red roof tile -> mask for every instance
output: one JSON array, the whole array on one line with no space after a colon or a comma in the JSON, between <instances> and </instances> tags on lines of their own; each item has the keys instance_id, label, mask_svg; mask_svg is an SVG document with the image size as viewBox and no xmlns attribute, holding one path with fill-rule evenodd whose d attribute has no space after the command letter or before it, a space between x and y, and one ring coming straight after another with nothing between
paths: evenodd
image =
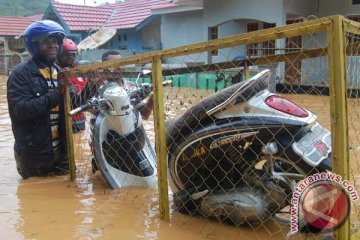
<instances>
[{"instance_id":1,"label":"red roof tile","mask_svg":"<svg viewBox=\"0 0 360 240\"><path fill-rule=\"evenodd\" d=\"M41 20L43 15L44 14L39 14L35 15L26 17L8 16L0 16L0 36L17 36L22 34L27 27L29 25L33 22L37 20Z\"/></svg>"},{"instance_id":2,"label":"red roof tile","mask_svg":"<svg viewBox=\"0 0 360 240\"><path fill-rule=\"evenodd\" d=\"M151 10L169 1L170 0L124 0L126 1L112 4L107 4L99 6L83 6L59 3L57 2L52 3L55 8L71 30L81 30L98 29L102 27L112 27L118 29L126 29L135 27L151 16Z\"/></svg>"},{"instance_id":3,"label":"red roof tile","mask_svg":"<svg viewBox=\"0 0 360 240\"><path fill-rule=\"evenodd\" d=\"M111 9L103 8L88 6L77 5L65 4L54 2L53 5L56 10L68 26L72 31L81 30L99 29L106 20L107 18L111 16L112 11Z\"/></svg>"}]
</instances>

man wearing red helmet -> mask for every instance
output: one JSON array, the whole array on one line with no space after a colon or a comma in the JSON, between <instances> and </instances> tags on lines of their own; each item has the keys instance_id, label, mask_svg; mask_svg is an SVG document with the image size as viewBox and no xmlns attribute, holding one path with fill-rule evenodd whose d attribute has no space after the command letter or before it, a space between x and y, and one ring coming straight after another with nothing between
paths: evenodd
<instances>
[{"instance_id":1,"label":"man wearing red helmet","mask_svg":"<svg viewBox=\"0 0 360 240\"><path fill-rule=\"evenodd\" d=\"M91 88L91 84L87 84L88 82L86 78L80 77L70 77L69 80L71 84L71 94L72 106L77 107L84 103L91 93L95 91L95 88ZM76 66L76 62L75 62L78 51L76 44L70 39L66 38L63 43L63 49L58 59L57 63L60 68L64 69L71 68ZM73 117L73 124L72 128L74 134L80 131L85 129L85 122L86 118L84 113L82 112L77 115Z\"/></svg>"}]
</instances>

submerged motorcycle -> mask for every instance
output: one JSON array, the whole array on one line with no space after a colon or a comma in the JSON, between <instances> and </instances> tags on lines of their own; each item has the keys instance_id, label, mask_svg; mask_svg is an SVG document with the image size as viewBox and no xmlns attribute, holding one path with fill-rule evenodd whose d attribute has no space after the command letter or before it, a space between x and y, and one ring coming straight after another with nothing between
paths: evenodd
<instances>
[{"instance_id":1,"label":"submerged motorcycle","mask_svg":"<svg viewBox=\"0 0 360 240\"><path fill-rule=\"evenodd\" d=\"M151 93L151 88L149 84L138 84L139 76L148 74L149 70L145 70L136 78L136 83L126 82L121 86L115 82L110 82L101 86L99 96L91 98L86 104L71 111L69 114L73 116L81 112L93 109L97 114L95 121L91 126L91 135L92 137L90 145L93 155L92 167L93 171L99 170L109 184L111 188L116 189L125 186L134 185L152 187L157 187L157 182L156 175L157 173L155 152L143 127L141 114L136 106L141 106L139 103Z\"/></svg>"},{"instance_id":2,"label":"submerged motorcycle","mask_svg":"<svg viewBox=\"0 0 360 240\"><path fill-rule=\"evenodd\" d=\"M329 131L316 122L316 115L292 102L267 90L268 82L271 74L269 70L264 70L248 80L241 82L217 92L191 107L182 115L166 122L168 157L168 171L169 181L173 196L175 208L182 213L193 214L199 213L207 217L212 217L238 225L246 223L252 224L266 219L275 215L289 203L296 182L313 173L331 170L331 135ZM98 99L89 102L87 106L73 111L74 114L89 107L101 108L101 114L97 117L93 134L94 149L97 165L112 188L117 188L128 185L156 186L156 157L153 149L142 126L140 113L130 104L135 99L144 99L151 91L149 84L138 85L134 91L128 91L116 84L107 84Z\"/></svg>"}]
</instances>

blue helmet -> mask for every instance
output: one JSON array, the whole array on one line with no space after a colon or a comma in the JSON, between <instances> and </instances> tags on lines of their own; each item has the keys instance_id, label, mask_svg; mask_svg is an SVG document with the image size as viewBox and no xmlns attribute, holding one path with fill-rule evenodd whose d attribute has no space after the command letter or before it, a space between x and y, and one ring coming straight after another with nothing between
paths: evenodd
<instances>
[{"instance_id":1,"label":"blue helmet","mask_svg":"<svg viewBox=\"0 0 360 240\"><path fill-rule=\"evenodd\" d=\"M31 56L34 56L38 54L38 49L37 42L40 42L51 35L57 38L59 43L59 46L62 46L63 40L65 36L64 28L57 23L53 21L49 20L40 20L42 21L37 21L28 26L25 31L24 36L25 47Z\"/></svg>"}]
</instances>

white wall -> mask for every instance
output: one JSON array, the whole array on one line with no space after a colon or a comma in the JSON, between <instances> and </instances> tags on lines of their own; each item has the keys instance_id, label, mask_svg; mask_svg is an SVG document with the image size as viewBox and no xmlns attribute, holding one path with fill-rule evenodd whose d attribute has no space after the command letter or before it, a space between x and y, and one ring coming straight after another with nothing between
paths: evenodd
<instances>
[{"instance_id":1,"label":"white wall","mask_svg":"<svg viewBox=\"0 0 360 240\"><path fill-rule=\"evenodd\" d=\"M251 19L260 21L269 22L282 23L282 14L283 4L282 0L268 0L264 1L242 0L223 0L220 5L218 0L208 0L204 2L204 26L214 26L219 25L225 22L236 19Z\"/></svg>"},{"instance_id":2,"label":"white wall","mask_svg":"<svg viewBox=\"0 0 360 240\"><path fill-rule=\"evenodd\" d=\"M237 20L235 21L229 21L223 24L218 27L218 37L220 38L228 36L234 35L245 32L247 28L246 21ZM219 53L217 57L213 57L212 60L213 62L226 61L230 61L236 57L239 56L246 56L246 46L240 46L240 47L221 49L220 48Z\"/></svg>"},{"instance_id":3,"label":"white wall","mask_svg":"<svg viewBox=\"0 0 360 240\"><path fill-rule=\"evenodd\" d=\"M321 17L338 14L345 15L360 15L360 4L356 5L352 5L350 0L317 0L315 1L319 1L319 9L318 16Z\"/></svg>"},{"instance_id":4,"label":"white wall","mask_svg":"<svg viewBox=\"0 0 360 240\"><path fill-rule=\"evenodd\" d=\"M286 19L295 19L301 17L307 18L312 15L315 17L322 17L336 14L347 15L360 15L360 5L352 5L350 0L268 0L264 1L242 0L207 0L203 2L203 11L196 11L179 13L175 13L163 15L162 20L161 38L163 42L163 48L171 48L208 40L208 28L218 26L219 38L241 33L246 32L246 23L254 21L262 21L276 24L276 26L286 25ZM328 79L327 60L323 57L321 58L304 60L302 65L304 74L301 78L305 84L311 82L321 84ZM218 57L211 57L211 62L215 62L228 61L239 55L245 55L245 46L241 46L236 48L220 49ZM320 33L303 38L303 48L322 47L326 44L326 38L324 34ZM276 67L276 76L282 78L284 74L284 64L278 64ZM276 40L276 48L284 48L284 39ZM207 63L207 58L206 53L202 53L201 58L197 58L198 61L203 60Z\"/></svg>"},{"instance_id":5,"label":"white wall","mask_svg":"<svg viewBox=\"0 0 360 240\"><path fill-rule=\"evenodd\" d=\"M162 48L165 49L172 48L195 43L198 42L205 41L202 30L203 28L203 23L202 19L203 17L201 9L200 11L194 11L177 13L167 14L162 15L161 32ZM188 59L184 60L177 59L178 63L184 63L184 61L205 61L207 56L203 56L199 60L197 56L187 56ZM165 62L176 62L176 59L166 59Z\"/></svg>"},{"instance_id":6,"label":"white wall","mask_svg":"<svg viewBox=\"0 0 360 240\"><path fill-rule=\"evenodd\" d=\"M223 0L220 5L217 0L208 0L204 2L204 25L203 29L204 41L207 40L208 27L219 26L219 38L246 32L246 23L253 21L262 21L276 24L278 26L283 25L284 21L283 0L268 0L264 1L242 0ZM228 60L238 55L245 55L245 46L242 46L235 50L227 49L221 50L221 53L216 57L212 57L212 62L219 62Z\"/></svg>"},{"instance_id":7,"label":"white wall","mask_svg":"<svg viewBox=\"0 0 360 240\"><path fill-rule=\"evenodd\" d=\"M342 15L360 15L360 4L356 5L352 5L350 0L283 0L285 9L287 14L292 15L302 16L306 17L310 15L313 15L317 17L322 17L339 14Z\"/></svg>"},{"instance_id":8,"label":"white wall","mask_svg":"<svg viewBox=\"0 0 360 240\"><path fill-rule=\"evenodd\" d=\"M159 18L146 25L141 31L141 36L143 47L152 48L153 50L157 50L160 49L161 41L161 36L160 30L161 18Z\"/></svg>"},{"instance_id":9,"label":"white wall","mask_svg":"<svg viewBox=\"0 0 360 240\"><path fill-rule=\"evenodd\" d=\"M161 32L161 38L163 42L163 49L181 46L182 45L190 44L196 42L203 41L203 37L201 29L202 29L202 11L190 11L192 12L187 12L170 14L166 14L162 16Z\"/></svg>"},{"instance_id":10,"label":"white wall","mask_svg":"<svg viewBox=\"0 0 360 240\"><path fill-rule=\"evenodd\" d=\"M201 41L208 41L208 27L219 26L219 38L246 32L246 22L259 21L274 23L278 26L285 25L287 16L291 15L295 17L312 15L317 8L316 0L268 0L264 1L242 0L223 0L220 5L218 0L206 0L203 4L203 11L195 11L178 13L162 14L161 36L163 49L181 46ZM245 55L245 48L244 46L232 52L231 49L224 50L218 57L213 57L212 62L224 61L239 55ZM282 47L282 41L277 41L277 47Z\"/></svg>"},{"instance_id":11,"label":"white wall","mask_svg":"<svg viewBox=\"0 0 360 240\"><path fill-rule=\"evenodd\" d=\"M318 14L316 13L318 6L318 0L283 0L283 4L285 12L289 18L306 17Z\"/></svg>"}]
</instances>

